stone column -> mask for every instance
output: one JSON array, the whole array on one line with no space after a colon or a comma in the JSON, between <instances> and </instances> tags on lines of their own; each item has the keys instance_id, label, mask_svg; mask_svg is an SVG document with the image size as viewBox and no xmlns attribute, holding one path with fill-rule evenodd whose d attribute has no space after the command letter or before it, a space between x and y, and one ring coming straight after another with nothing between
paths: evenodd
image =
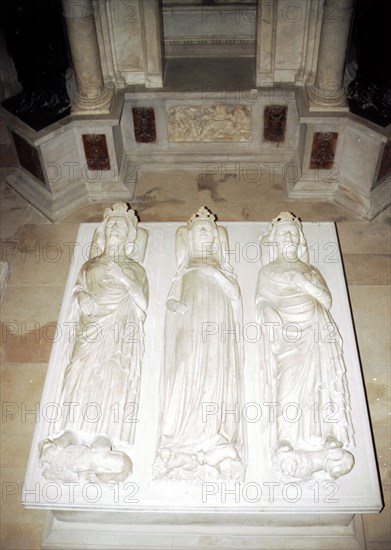
<instances>
[{"instance_id":1,"label":"stone column","mask_svg":"<svg viewBox=\"0 0 391 550\"><path fill-rule=\"evenodd\" d=\"M354 0L324 0L323 18L318 57L318 61L315 82L308 90L308 96L310 105L310 109L323 110L332 109L333 110L347 109L347 104L345 91L342 84L343 82L345 65Z\"/></svg>"},{"instance_id":2,"label":"stone column","mask_svg":"<svg viewBox=\"0 0 391 550\"><path fill-rule=\"evenodd\" d=\"M72 112L78 114L105 113L109 112L113 91L104 85L92 3L92 0L62 0L64 13L71 52L77 87Z\"/></svg>"},{"instance_id":3,"label":"stone column","mask_svg":"<svg viewBox=\"0 0 391 550\"><path fill-rule=\"evenodd\" d=\"M141 0L139 4L142 17L143 51L144 61L145 87L163 87L163 74L162 51L161 20L162 22L161 6L159 0Z\"/></svg>"}]
</instances>

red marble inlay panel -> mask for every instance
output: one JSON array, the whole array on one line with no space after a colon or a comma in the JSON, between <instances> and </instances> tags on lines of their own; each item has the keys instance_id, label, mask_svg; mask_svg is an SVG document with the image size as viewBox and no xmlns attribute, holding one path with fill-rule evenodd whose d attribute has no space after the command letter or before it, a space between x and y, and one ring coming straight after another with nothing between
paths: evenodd
<instances>
[{"instance_id":1,"label":"red marble inlay panel","mask_svg":"<svg viewBox=\"0 0 391 550\"><path fill-rule=\"evenodd\" d=\"M379 181L380 180L391 172L391 141L389 141L385 146L383 152L383 154L381 164L378 175L377 181Z\"/></svg>"},{"instance_id":2,"label":"red marble inlay panel","mask_svg":"<svg viewBox=\"0 0 391 550\"><path fill-rule=\"evenodd\" d=\"M263 135L265 141L278 142L283 142L285 139L285 135L287 115L287 106L281 105L271 105L264 108L264 130Z\"/></svg>"},{"instance_id":3,"label":"red marble inlay panel","mask_svg":"<svg viewBox=\"0 0 391 550\"><path fill-rule=\"evenodd\" d=\"M156 143L156 128L155 117L153 108L143 107L138 107L136 108L132 108L133 121L134 127L134 132L136 141L140 143Z\"/></svg>"},{"instance_id":4,"label":"red marble inlay panel","mask_svg":"<svg viewBox=\"0 0 391 550\"><path fill-rule=\"evenodd\" d=\"M87 162L87 166L89 170L110 170L110 160L108 152L107 143L105 134L84 134L82 135L85 154Z\"/></svg>"},{"instance_id":5,"label":"red marble inlay panel","mask_svg":"<svg viewBox=\"0 0 391 550\"><path fill-rule=\"evenodd\" d=\"M332 169L333 167L338 136L338 132L314 132L310 162L310 169Z\"/></svg>"},{"instance_id":6,"label":"red marble inlay panel","mask_svg":"<svg viewBox=\"0 0 391 550\"><path fill-rule=\"evenodd\" d=\"M31 145L16 133L12 132L12 136L14 143L19 162L21 166L44 184L45 184L45 180L38 152L36 148Z\"/></svg>"}]
</instances>

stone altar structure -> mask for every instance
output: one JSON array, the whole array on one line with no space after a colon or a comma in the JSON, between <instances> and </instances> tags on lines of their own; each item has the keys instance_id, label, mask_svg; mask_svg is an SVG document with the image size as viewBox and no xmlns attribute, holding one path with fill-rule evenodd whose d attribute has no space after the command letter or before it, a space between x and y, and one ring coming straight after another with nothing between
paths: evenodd
<instances>
[{"instance_id":1,"label":"stone altar structure","mask_svg":"<svg viewBox=\"0 0 391 550\"><path fill-rule=\"evenodd\" d=\"M8 177L8 183L51 220L59 220L74 209L91 201L126 200L133 196L140 172L159 170L218 170L226 164L255 163L260 167L273 165L273 172L283 177L288 198L331 200L350 208L366 219L372 219L390 203L390 175L388 159L390 129L368 121L348 111L344 86L344 68L354 4L352 0L247 0L243 2L224 0L208 3L199 1L137 0L126 2L115 0L62 0L74 72L71 115L37 132L3 108L1 113L10 131L18 158L19 168ZM192 111L203 112L203 130L186 133L172 125L172 114ZM199 78L179 78L187 66L206 55L205 67L211 66L211 71L201 71ZM287 111L270 135L270 108ZM225 75L216 78L212 69L217 66L228 67ZM237 78L229 74L232 67L240 68ZM133 116L148 111L148 117ZM93 151L85 142L94 142Z\"/></svg>"},{"instance_id":2,"label":"stone altar structure","mask_svg":"<svg viewBox=\"0 0 391 550\"><path fill-rule=\"evenodd\" d=\"M140 223L136 231L148 231L148 244L143 265L149 281L150 302L144 324L144 353L137 413L123 419L136 425L132 441L114 437L119 410L111 407L107 434L95 429L87 439L80 424L72 434L65 420L69 408L55 399L63 393L63 350L68 338L67 321L77 279L96 241L97 224L82 224L77 240L80 244L71 267L58 324L59 339L54 344L40 406L40 420L34 436L24 486L23 503L28 508L45 508L49 513L41 548L114 548L162 547L162 538L173 548L195 548L282 547L298 548L342 544L348 549L360 550L364 545L359 513L378 512L382 504L364 392L335 227L330 223L303 223L307 246L300 242L301 225L295 220L296 235L289 224L275 224L278 229L284 226L285 235L276 237L278 243L288 243L294 264L306 249L309 255L303 274L315 276L314 297L327 294L324 279L333 298L332 317L345 345L346 387L342 375L334 384L330 398L342 413L350 408L351 425L345 413L337 418L342 421L329 428L330 410L319 397L320 384L308 382L301 401L295 404L295 416L288 413L292 434L306 433L303 424L309 410L319 420L320 444L298 444L299 436L274 453L269 433L281 430L278 402L265 400L264 394L273 357L263 358L262 345L268 337L256 316L254 297L261 294L257 278L265 257L260 236L268 232L268 222L228 222L216 225L213 214L202 208L185 227L180 223ZM319 344L319 367L326 356L341 362L339 343L332 343L332 355ZM218 427L213 450L210 439L191 441L191 433L209 433L206 426ZM283 400L284 380L276 372L277 398ZM154 476L157 452L166 468ZM298 276L289 276L286 286L303 283ZM289 346L292 334L284 324L285 345ZM239 475L232 465L241 466L238 455L245 466ZM284 369L283 358L277 357L277 368ZM316 302L306 299L306 304L322 309ZM226 445L218 438L231 433ZM201 404L201 415L190 416ZM173 324L168 322L167 315L177 316ZM221 303L215 310L213 306L219 295ZM315 403L307 402L312 390ZM351 437L351 426L355 429L355 443ZM202 301L194 309L194 298ZM108 288L115 283L108 277ZM123 339L115 344L120 350ZM123 395L123 387L114 390ZM300 387L294 380L292 389Z\"/></svg>"}]
</instances>

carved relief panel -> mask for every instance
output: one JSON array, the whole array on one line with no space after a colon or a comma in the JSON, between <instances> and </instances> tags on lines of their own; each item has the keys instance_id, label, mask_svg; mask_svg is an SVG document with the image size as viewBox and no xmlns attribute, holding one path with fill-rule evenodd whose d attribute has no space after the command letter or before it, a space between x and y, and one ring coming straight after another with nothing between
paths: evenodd
<instances>
[{"instance_id":1,"label":"carved relief panel","mask_svg":"<svg viewBox=\"0 0 391 550\"><path fill-rule=\"evenodd\" d=\"M240 105L220 105L208 106L182 106L172 107L167 109L168 121L168 130L169 140L175 142L214 142L225 141L232 142L251 141L251 107Z\"/></svg>"}]
</instances>

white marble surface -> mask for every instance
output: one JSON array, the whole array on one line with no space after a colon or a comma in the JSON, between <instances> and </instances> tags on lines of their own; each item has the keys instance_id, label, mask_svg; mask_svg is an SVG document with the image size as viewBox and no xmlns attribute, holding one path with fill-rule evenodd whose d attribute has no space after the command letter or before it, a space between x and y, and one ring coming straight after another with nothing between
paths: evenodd
<instances>
[{"instance_id":1,"label":"white marble surface","mask_svg":"<svg viewBox=\"0 0 391 550\"><path fill-rule=\"evenodd\" d=\"M127 485L119 485L125 500L120 506L121 510L142 510L151 506L168 511L183 509L202 512L216 508L246 513L260 512L260 503L263 511L312 514L323 512L354 513L378 511L381 507L378 483L363 388L336 234L332 224L304 224L313 264L315 262L325 278L334 297L333 314L343 338L352 406L352 417L356 432L356 465L350 474L327 484L306 482L302 484L284 485L273 470L264 435L268 427L267 408L260 400L263 380L254 333L255 318L253 308L256 281L259 265L256 260L258 237L267 226L263 223L232 223L225 223L230 236L230 262L234 265L243 294L244 317L242 335L245 348L245 410L240 411L246 418L248 467L244 484L236 486L222 486L208 482L201 485L177 485L157 484L152 481L151 469L155 454L157 422L159 411L159 379L161 366L163 342L164 303L175 271L174 237L179 224L173 223L140 224L151 233L144 266L150 279L150 305L145 326L145 354L141 386L140 406L134 446L130 449L135 472ZM38 465L37 454L37 443L50 434L50 404L58 390L58 360L62 345L60 341L54 344L41 404L42 419L37 427L31 449L25 488L40 486L39 494L25 492L24 501L27 507L53 509L84 510L119 510L117 503L109 487L99 486L99 499L92 505L83 496L84 484L74 485L74 499L70 501L68 488L58 483L47 484ZM58 325L64 334L64 320L75 279L96 225L84 223L77 238L78 246L66 288ZM274 499L269 497L270 483L275 483ZM134 491L135 502L127 502L130 490ZM234 493L222 499L222 492L234 489Z\"/></svg>"}]
</instances>

